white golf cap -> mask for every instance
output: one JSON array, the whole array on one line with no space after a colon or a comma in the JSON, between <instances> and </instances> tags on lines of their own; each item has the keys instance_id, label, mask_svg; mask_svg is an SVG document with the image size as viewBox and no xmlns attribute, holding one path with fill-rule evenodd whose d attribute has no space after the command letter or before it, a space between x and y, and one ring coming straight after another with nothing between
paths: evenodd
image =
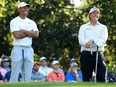
<instances>
[{"instance_id":1,"label":"white golf cap","mask_svg":"<svg viewBox=\"0 0 116 87\"><path fill-rule=\"evenodd\" d=\"M18 9L22 7L23 7L27 6L29 9L30 5L25 2L20 2L18 5Z\"/></svg>"},{"instance_id":2,"label":"white golf cap","mask_svg":"<svg viewBox=\"0 0 116 87\"><path fill-rule=\"evenodd\" d=\"M55 60L52 62L52 65L59 64L59 62Z\"/></svg>"},{"instance_id":3,"label":"white golf cap","mask_svg":"<svg viewBox=\"0 0 116 87\"><path fill-rule=\"evenodd\" d=\"M6 58L1 61L6 62L10 60Z\"/></svg>"},{"instance_id":4,"label":"white golf cap","mask_svg":"<svg viewBox=\"0 0 116 87\"><path fill-rule=\"evenodd\" d=\"M71 57L70 62L76 61L76 59L74 58L72 58Z\"/></svg>"},{"instance_id":5,"label":"white golf cap","mask_svg":"<svg viewBox=\"0 0 116 87\"><path fill-rule=\"evenodd\" d=\"M94 11L98 11L100 14L100 10L98 8L94 7L90 9L89 14L90 14Z\"/></svg>"},{"instance_id":6,"label":"white golf cap","mask_svg":"<svg viewBox=\"0 0 116 87\"><path fill-rule=\"evenodd\" d=\"M73 63L72 62L71 67L78 66L78 64L77 63Z\"/></svg>"},{"instance_id":7,"label":"white golf cap","mask_svg":"<svg viewBox=\"0 0 116 87\"><path fill-rule=\"evenodd\" d=\"M44 60L47 60L46 57L42 56L40 59L40 62Z\"/></svg>"}]
</instances>

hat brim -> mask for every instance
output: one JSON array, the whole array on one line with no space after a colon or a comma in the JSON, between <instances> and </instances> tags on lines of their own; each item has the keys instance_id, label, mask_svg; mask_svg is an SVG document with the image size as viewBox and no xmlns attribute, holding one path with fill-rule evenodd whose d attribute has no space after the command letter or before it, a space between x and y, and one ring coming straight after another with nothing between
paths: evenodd
<instances>
[{"instance_id":1,"label":"hat brim","mask_svg":"<svg viewBox=\"0 0 116 87\"><path fill-rule=\"evenodd\" d=\"M30 8L30 5L28 4L27 3L26 7Z\"/></svg>"},{"instance_id":2,"label":"hat brim","mask_svg":"<svg viewBox=\"0 0 116 87\"><path fill-rule=\"evenodd\" d=\"M44 59L39 62L47 61L47 59Z\"/></svg>"},{"instance_id":3,"label":"hat brim","mask_svg":"<svg viewBox=\"0 0 116 87\"><path fill-rule=\"evenodd\" d=\"M41 65L39 63L35 63L34 66L37 65Z\"/></svg>"},{"instance_id":4,"label":"hat brim","mask_svg":"<svg viewBox=\"0 0 116 87\"><path fill-rule=\"evenodd\" d=\"M25 7L30 8L30 5L28 4L20 7L17 8L19 9Z\"/></svg>"},{"instance_id":5,"label":"hat brim","mask_svg":"<svg viewBox=\"0 0 116 87\"><path fill-rule=\"evenodd\" d=\"M76 65L72 65L74 66L70 66L73 67L79 67Z\"/></svg>"},{"instance_id":6,"label":"hat brim","mask_svg":"<svg viewBox=\"0 0 116 87\"><path fill-rule=\"evenodd\" d=\"M61 65L58 63L54 64L52 64L53 66L56 65Z\"/></svg>"},{"instance_id":7,"label":"hat brim","mask_svg":"<svg viewBox=\"0 0 116 87\"><path fill-rule=\"evenodd\" d=\"M6 61L1 61L4 62L9 62L9 60L4 60Z\"/></svg>"}]
</instances>

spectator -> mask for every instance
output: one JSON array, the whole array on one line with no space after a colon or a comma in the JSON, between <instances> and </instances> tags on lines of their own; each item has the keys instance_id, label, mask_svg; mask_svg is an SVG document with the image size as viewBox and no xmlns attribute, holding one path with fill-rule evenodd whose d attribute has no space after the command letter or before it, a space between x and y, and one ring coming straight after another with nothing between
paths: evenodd
<instances>
[{"instance_id":1,"label":"spectator","mask_svg":"<svg viewBox=\"0 0 116 87\"><path fill-rule=\"evenodd\" d=\"M11 71L10 71L8 72L7 72L4 78L4 82L9 82L11 74ZM22 81L22 76L20 72L19 74L18 81Z\"/></svg>"},{"instance_id":2,"label":"spectator","mask_svg":"<svg viewBox=\"0 0 116 87\"><path fill-rule=\"evenodd\" d=\"M43 71L42 75L43 74L46 78L48 75L53 69L49 68L47 65L47 61L46 57L42 57L41 56L40 61L41 67L40 65L39 71L42 72Z\"/></svg>"},{"instance_id":3,"label":"spectator","mask_svg":"<svg viewBox=\"0 0 116 87\"><path fill-rule=\"evenodd\" d=\"M82 72L80 71L78 71L78 67L77 63L72 63L70 68L70 72L66 75L66 81L69 82L81 82L82 80Z\"/></svg>"},{"instance_id":4,"label":"spectator","mask_svg":"<svg viewBox=\"0 0 116 87\"><path fill-rule=\"evenodd\" d=\"M57 62L57 58L54 57L51 59L51 63L56 60ZM63 73L64 73L63 68L62 70L59 66L58 70L62 72Z\"/></svg>"},{"instance_id":5,"label":"spectator","mask_svg":"<svg viewBox=\"0 0 116 87\"><path fill-rule=\"evenodd\" d=\"M2 59L1 66L2 68L6 69L7 73L8 72L11 70L10 67L10 61L8 57L6 56L5 55Z\"/></svg>"},{"instance_id":6,"label":"spectator","mask_svg":"<svg viewBox=\"0 0 116 87\"><path fill-rule=\"evenodd\" d=\"M33 71L31 76L31 80L34 81L40 82L41 81L45 81L46 80L44 75L40 72L39 71L39 66L40 68L39 64L40 66L39 62L36 61L34 64L33 69Z\"/></svg>"},{"instance_id":7,"label":"spectator","mask_svg":"<svg viewBox=\"0 0 116 87\"><path fill-rule=\"evenodd\" d=\"M52 82L64 82L65 78L64 74L58 70L59 66L59 62L55 60L55 61L52 62L52 65L53 71L48 74L47 81Z\"/></svg>"},{"instance_id":8,"label":"spectator","mask_svg":"<svg viewBox=\"0 0 116 87\"><path fill-rule=\"evenodd\" d=\"M0 83L2 83L7 72L5 69L0 66Z\"/></svg>"},{"instance_id":9,"label":"spectator","mask_svg":"<svg viewBox=\"0 0 116 87\"><path fill-rule=\"evenodd\" d=\"M70 61L69 66L70 64L70 68L65 72L65 76L68 72L69 74L71 70L71 65L72 63L76 63L76 59L75 58L71 58Z\"/></svg>"}]
</instances>

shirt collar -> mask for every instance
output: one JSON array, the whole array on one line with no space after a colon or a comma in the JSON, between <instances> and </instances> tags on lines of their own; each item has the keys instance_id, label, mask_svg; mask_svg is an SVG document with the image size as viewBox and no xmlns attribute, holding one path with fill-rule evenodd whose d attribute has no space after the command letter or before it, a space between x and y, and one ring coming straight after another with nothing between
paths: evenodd
<instances>
[{"instance_id":1,"label":"shirt collar","mask_svg":"<svg viewBox=\"0 0 116 87\"><path fill-rule=\"evenodd\" d=\"M96 24L97 25L99 25L100 24L98 20ZM92 25L90 22L90 21L86 24L91 25Z\"/></svg>"}]
</instances>

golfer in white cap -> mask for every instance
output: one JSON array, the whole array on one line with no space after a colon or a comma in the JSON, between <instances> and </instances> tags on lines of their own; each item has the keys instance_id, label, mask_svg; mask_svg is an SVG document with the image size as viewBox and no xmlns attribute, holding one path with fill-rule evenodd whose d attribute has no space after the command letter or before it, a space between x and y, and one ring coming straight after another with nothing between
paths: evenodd
<instances>
[{"instance_id":1,"label":"golfer in white cap","mask_svg":"<svg viewBox=\"0 0 116 87\"><path fill-rule=\"evenodd\" d=\"M32 44L32 38L37 38L39 34L39 31L35 22L27 17L28 13L28 9L30 6L26 2L22 2L18 4L18 8L19 16L18 16L11 20L10 24L10 28L12 35L13 33L14 38L14 42L13 44L14 46L11 53L12 61L12 66L11 75L10 82L17 82L18 80L18 76L20 71L22 71L22 75L24 83L25 82L29 82L31 78L31 76L33 65L33 53L34 55L33 50L31 46Z\"/></svg>"},{"instance_id":2,"label":"golfer in white cap","mask_svg":"<svg viewBox=\"0 0 116 87\"><path fill-rule=\"evenodd\" d=\"M85 24L84 24L80 27L79 32L78 39L79 37L79 43L81 46L81 56L80 60L81 62L81 66L83 77L83 81L89 81L92 76L93 69L95 72L96 70L96 66L97 68L97 73L96 71L97 75L96 73L97 76L96 77L98 82L105 82L106 80L106 66L103 59L104 57L103 53L105 44L107 40L108 36L108 32L107 27L99 22L98 20L100 17L100 10L97 8L94 7L90 9L89 14L89 22ZM96 60L96 53L98 53L98 57L97 57L98 59ZM97 63L97 67L96 65Z\"/></svg>"}]
</instances>

